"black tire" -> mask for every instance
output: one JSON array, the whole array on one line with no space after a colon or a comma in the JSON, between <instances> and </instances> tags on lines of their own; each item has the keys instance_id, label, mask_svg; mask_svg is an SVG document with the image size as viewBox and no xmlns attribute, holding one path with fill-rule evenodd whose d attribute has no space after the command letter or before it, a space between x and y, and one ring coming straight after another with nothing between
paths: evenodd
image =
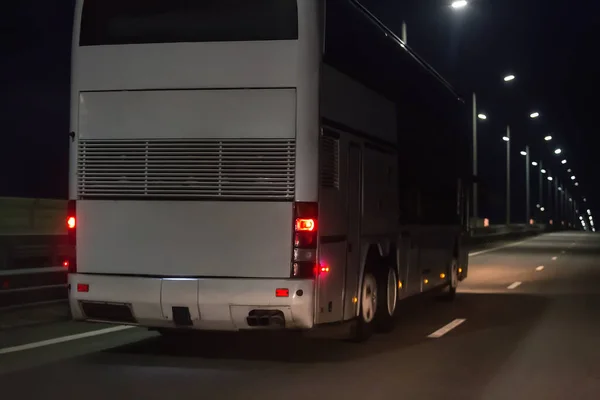
<instances>
[{"instance_id":1,"label":"black tire","mask_svg":"<svg viewBox=\"0 0 600 400\"><path fill-rule=\"evenodd\" d=\"M360 343L367 341L372 336L374 328L374 323L377 313L378 296L377 289L377 279L370 269L367 269L363 277L359 293L359 314L351 330L349 340L353 342Z\"/></svg>"},{"instance_id":2,"label":"black tire","mask_svg":"<svg viewBox=\"0 0 600 400\"><path fill-rule=\"evenodd\" d=\"M378 285L379 288L378 305L375 322L375 327L377 332L388 333L394 330L395 324L395 319L398 302L398 275L395 267L390 267L386 268L381 268L381 273L379 274Z\"/></svg>"},{"instance_id":3,"label":"black tire","mask_svg":"<svg viewBox=\"0 0 600 400\"><path fill-rule=\"evenodd\" d=\"M448 268L448 285L444 294L443 299L449 301L453 301L456 297L457 289L459 281L459 275L458 271L459 267L459 263L457 258L454 256Z\"/></svg>"}]
</instances>

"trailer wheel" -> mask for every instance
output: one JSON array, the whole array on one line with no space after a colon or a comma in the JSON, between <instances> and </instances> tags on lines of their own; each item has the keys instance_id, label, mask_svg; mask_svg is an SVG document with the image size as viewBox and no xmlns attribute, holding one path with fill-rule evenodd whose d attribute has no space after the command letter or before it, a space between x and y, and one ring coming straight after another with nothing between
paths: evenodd
<instances>
[{"instance_id":1,"label":"trailer wheel","mask_svg":"<svg viewBox=\"0 0 600 400\"><path fill-rule=\"evenodd\" d=\"M383 268L380 280L381 294L381 298L378 305L378 310L376 314L376 325L377 331L386 333L390 332L394 329L395 315L398 302L398 276L395 268L393 267Z\"/></svg>"},{"instance_id":2,"label":"trailer wheel","mask_svg":"<svg viewBox=\"0 0 600 400\"><path fill-rule=\"evenodd\" d=\"M376 276L368 270L366 270L361 284L360 297L360 308L358 317L355 324L352 329L350 336L350 340L354 342L364 342L372 336L374 323L378 309L378 288Z\"/></svg>"}]
</instances>

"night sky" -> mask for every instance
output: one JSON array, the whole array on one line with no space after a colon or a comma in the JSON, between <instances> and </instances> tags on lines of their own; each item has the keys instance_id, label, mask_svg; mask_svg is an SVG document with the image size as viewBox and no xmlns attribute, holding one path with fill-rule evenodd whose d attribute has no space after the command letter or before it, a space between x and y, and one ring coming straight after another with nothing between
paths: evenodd
<instances>
[{"instance_id":1,"label":"night sky","mask_svg":"<svg viewBox=\"0 0 600 400\"><path fill-rule=\"evenodd\" d=\"M501 138L508 122L512 126L513 152L513 219L524 220L524 161L518 152L529 143L534 159L542 159L552 171L562 171L562 181L567 180L566 168L558 162L566 157L581 186L570 190L578 200L585 196L592 211L600 205L600 189L596 183L600 142L596 130L598 116L594 107L600 88L600 58L596 57L600 19L600 3L593 0L473 0L469 7L459 12L450 9L445 0L363 0L382 20L399 33L402 21L408 22L408 44L457 87L469 99L472 92L477 92L479 107L490 118L479 126L480 174L486 183L488 199L481 207L481 213L499 223L503 221L505 169L505 146ZM67 198L67 167L71 24L74 0L19 0L5 4L0 19L0 33L3 55L0 64L0 93L2 138L0 142L0 196ZM501 78L510 72L518 78L509 86ZM551 149L542 139L549 132L555 138ZM527 118L531 111L539 111L542 117L534 121ZM559 158L551 152L556 144L565 151ZM537 199L537 183L532 190L533 199Z\"/></svg>"}]
</instances>

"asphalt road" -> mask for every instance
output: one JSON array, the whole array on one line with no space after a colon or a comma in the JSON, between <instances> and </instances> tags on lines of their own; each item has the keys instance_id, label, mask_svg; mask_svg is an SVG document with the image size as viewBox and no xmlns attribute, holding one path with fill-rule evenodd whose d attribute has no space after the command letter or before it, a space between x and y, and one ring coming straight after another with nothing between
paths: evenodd
<instances>
[{"instance_id":1,"label":"asphalt road","mask_svg":"<svg viewBox=\"0 0 600 400\"><path fill-rule=\"evenodd\" d=\"M310 340L296 336L243 336L208 334L189 340L171 342L138 328L74 339L72 335L85 334L110 327L65 322L0 332L0 390L6 397L24 399L276 399L508 399L595 399L600 397L600 236L582 233L559 233L541 236L501 249L472 256L470 276L461 286L456 302L447 303L431 298L418 299L402 306L397 328L392 334L375 336L369 343L359 345L329 340ZM451 323L455 328L436 338L428 336ZM57 339L69 341L51 344L38 342ZM35 348L14 347L34 343Z\"/></svg>"}]
</instances>

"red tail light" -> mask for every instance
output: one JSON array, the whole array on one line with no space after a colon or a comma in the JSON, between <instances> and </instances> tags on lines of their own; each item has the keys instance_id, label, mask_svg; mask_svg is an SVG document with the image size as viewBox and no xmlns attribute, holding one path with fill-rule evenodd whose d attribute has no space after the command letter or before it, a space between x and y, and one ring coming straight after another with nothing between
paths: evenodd
<instances>
[{"instance_id":1,"label":"red tail light","mask_svg":"<svg viewBox=\"0 0 600 400\"><path fill-rule=\"evenodd\" d=\"M76 200L69 200L68 203L66 225L67 223L67 229L68 241L71 246L75 248L72 249L72 255L69 259L64 261L63 266L68 268L69 273L77 273L76 252L76 230L77 226L76 207Z\"/></svg>"},{"instance_id":2,"label":"red tail light","mask_svg":"<svg viewBox=\"0 0 600 400\"><path fill-rule=\"evenodd\" d=\"M291 277L299 279L310 279L315 278L319 271L317 261L318 223L318 203L310 202L311 203L297 202L294 206L294 235Z\"/></svg>"},{"instance_id":3,"label":"red tail light","mask_svg":"<svg viewBox=\"0 0 600 400\"><path fill-rule=\"evenodd\" d=\"M312 218L297 218L296 221L296 229L295 227L296 232L311 232L316 231L316 220Z\"/></svg>"}]
</instances>

